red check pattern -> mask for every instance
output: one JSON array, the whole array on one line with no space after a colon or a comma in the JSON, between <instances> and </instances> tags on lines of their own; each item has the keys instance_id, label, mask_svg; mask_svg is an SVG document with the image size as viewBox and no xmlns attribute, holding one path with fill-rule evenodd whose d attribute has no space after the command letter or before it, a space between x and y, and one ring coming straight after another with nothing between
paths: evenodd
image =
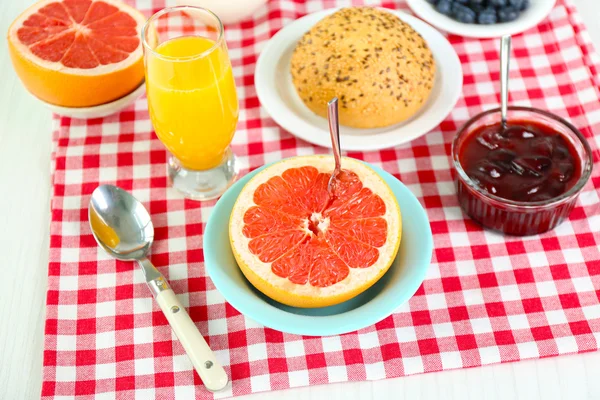
<instances>
[{"instance_id":1,"label":"red check pattern","mask_svg":"<svg viewBox=\"0 0 600 400\"><path fill-rule=\"evenodd\" d=\"M432 263L423 285L409 302L378 324L346 335L320 338L289 335L259 326L226 303L204 272L202 242L203 230L215 202L184 201L168 184L165 174L166 152L152 131L144 98L116 116L82 121L56 117L51 235L42 398L210 398L149 293L135 264L113 260L97 248L86 221L90 193L101 183L112 183L130 191L148 207L157 230L151 260L166 276L231 377L232 385L218 397L332 382L381 379L412 374L597 350L600 344L600 171L598 165L569 220L550 233L526 238L505 237L481 229L462 214L457 202L450 167L450 143L457 128L475 113L497 105L498 41L449 37L464 66L464 95L442 125L409 145L377 152L348 154L381 166L402 180L420 200L429 214L435 245ZM571 120L591 140L597 165L600 160L599 60L575 10L568 2L560 0L550 16L537 27L513 39L512 102L550 110ZM227 37L242 109L234 146L245 171L292 155L325 152L284 132L260 108L252 78L258 54L269 38L283 26L304 14L350 2L273 0L243 23L227 27ZM165 5L138 0L137 7L148 15ZM384 7L405 7L404 3L385 2Z\"/></svg>"}]
</instances>

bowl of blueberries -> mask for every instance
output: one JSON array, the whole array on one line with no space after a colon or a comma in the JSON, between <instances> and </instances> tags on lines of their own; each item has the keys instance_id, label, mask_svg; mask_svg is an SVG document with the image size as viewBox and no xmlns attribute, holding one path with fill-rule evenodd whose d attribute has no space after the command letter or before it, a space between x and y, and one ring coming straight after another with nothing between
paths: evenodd
<instances>
[{"instance_id":1,"label":"bowl of blueberries","mask_svg":"<svg viewBox=\"0 0 600 400\"><path fill-rule=\"evenodd\" d=\"M539 24L550 12L554 6L556 0L407 0L408 4L416 15L438 28L449 33L467 37L480 38L493 38L505 35L514 35L527 30Z\"/></svg>"}]
</instances>

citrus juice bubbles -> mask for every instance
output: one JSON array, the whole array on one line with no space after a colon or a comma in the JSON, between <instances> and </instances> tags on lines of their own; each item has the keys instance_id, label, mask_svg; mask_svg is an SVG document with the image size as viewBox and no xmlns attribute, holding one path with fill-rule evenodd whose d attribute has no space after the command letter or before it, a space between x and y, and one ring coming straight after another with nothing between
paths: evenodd
<instances>
[{"instance_id":1,"label":"citrus juice bubbles","mask_svg":"<svg viewBox=\"0 0 600 400\"><path fill-rule=\"evenodd\" d=\"M156 55L146 58L146 82L149 113L157 136L184 168L191 170L207 170L218 166L222 161L234 134L238 118L238 102L232 70L226 50L224 46L215 46L215 42L207 38L196 36L182 36L163 42L154 49Z\"/></svg>"}]
</instances>

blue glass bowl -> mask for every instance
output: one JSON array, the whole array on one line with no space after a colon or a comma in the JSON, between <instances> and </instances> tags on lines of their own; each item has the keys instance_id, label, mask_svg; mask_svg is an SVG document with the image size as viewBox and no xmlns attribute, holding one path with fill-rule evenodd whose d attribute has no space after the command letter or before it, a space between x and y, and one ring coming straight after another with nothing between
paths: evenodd
<instances>
[{"instance_id":1,"label":"blue glass bowl","mask_svg":"<svg viewBox=\"0 0 600 400\"><path fill-rule=\"evenodd\" d=\"M267 297L257 290L248 282L238 266L231 250L228 229L229 219L233 205L245 184L265 166L246 175L231 187L216 204L207 223L203 244L206 271L212 280L216 288L233 307L247 317L267 327L288 333L313 336L322 336L342 334L367 327L387 317L412 297L424 279L431 260L433 245L432 234L426 212L416 198L405 185L388 173L376 166L369 165L386 181L397 198L402 214L402 238L398 254L392 266L378 282L366 291L352 299L334 306L309 309L286 306Z\"/></svg>"}]
</instances>

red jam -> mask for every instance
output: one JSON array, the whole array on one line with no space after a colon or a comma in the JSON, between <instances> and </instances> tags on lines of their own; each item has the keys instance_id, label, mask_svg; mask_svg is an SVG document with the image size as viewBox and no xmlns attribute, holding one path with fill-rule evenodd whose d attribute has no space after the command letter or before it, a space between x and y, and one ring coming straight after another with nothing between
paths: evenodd
<instances>
[{"instance_id":1,"label":"red jam","mask_svg":"<svg viewBox=\"0 0 600 400\"><path fill-rule=\"evenodd\" d=\"M566 192L576 184L581 176L581 161L572 143L561 134L556 132L547 126L530 121L516 121L512 120L504 129L500 123L482 126L468 135L458 151L459 161L464 171L476 184L489 193L505 199L523 202L536 202L550 200Z\"/></svg>"},{"instance_id":2,"label":"red jam","mask_svg":"<svg viewBox=\"0 0 600 400\"><path fill-rule=\"evenodd\" d=\"M499 122L499 110L487 111L474 118L457 134L452 150L455 163L463 171L456 174L457 194L460 206L473 220L488 228L512 235L529 235L542 233L552 229L569 216L577 200L578 193L568 197L558 198L580 183L583 174L589 174L589 160L583 160L584 154L590 155L591 150L579 132L568 123L543 112L524 108L514 107L508 109L514 114L530 114L519 117L509 118L508 126L504 129ZM482 120L488 122L469 130L470 125L475 125ZM469 182L465 178L465 174L469 177Z\"/></svg>"}]
</instances>

